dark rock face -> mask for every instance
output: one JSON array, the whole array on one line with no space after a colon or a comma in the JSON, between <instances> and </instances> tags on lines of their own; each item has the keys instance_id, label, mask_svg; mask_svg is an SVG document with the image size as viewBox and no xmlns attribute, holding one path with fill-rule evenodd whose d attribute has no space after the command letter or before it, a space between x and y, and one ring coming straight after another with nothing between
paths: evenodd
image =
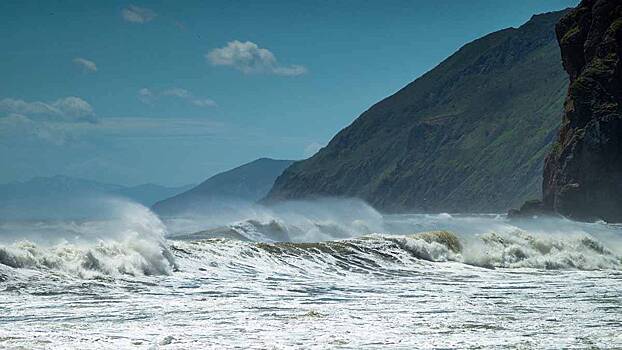
<instances>
[{"instance_id":1,"label":"dark rock face","mask_svg":"<svg viewBox=\"0 0 622 350\"><path fill-rule=\"evenodd\" d=\"M467 44L432 70L394 94L373 106L333 138L328 145L309 159L294 163L278 178L266 201L272 201L328 196L361 198L380 210L388 212L410 211L431 212L498 212L517 206L528 199L540 197L543 160L554 139L560 122L568 80L563 68L554 28L564 12L555 12L535 16L521 27L501 30Z\"/></svg>"},{"instance_id":2,"label":"dark rock face","mask_svg":"<svg viewBox=\"0 0 622 350\"><path fill-rule=\"evenodd\" d=\"M564 107L564 115L558 138L545 162L543 185L543 199L545 207L573 219L582 220L602 219L611 222L622 222L622 63L620 59L622 52L622 0L584 0L577 7L562 18L555 28L561 51L564 67L570 78L570 84Z\"/></svg>"},{"instance_id":3,"label":"dark rock face","mask_svg":"<svg viewBox=\"0 0 622 350\"><path fill-rule=\"evenodd\" d=\"M546 207L544 205L543 201L539 200L529 200L524 203L519 209L512 209L508 211L507 218L513 219L532 218L542 216L554 216L555 214L553 211Z\"/></svg>"}]
</instances>

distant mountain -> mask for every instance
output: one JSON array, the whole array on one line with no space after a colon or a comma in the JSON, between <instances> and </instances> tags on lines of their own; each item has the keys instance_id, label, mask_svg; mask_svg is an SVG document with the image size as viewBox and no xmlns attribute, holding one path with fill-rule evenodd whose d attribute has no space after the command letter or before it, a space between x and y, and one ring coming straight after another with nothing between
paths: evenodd
<instances>
[{"instance_id":1,"label":"distant mountain","mask_svg":"<svg viewBox=\"0 0 622 350\"><path fill-rule=\"evenodd\" d=\"M108 197L122 197L149 206L161 199L185 191L194 185L181 186L173 188L151 184L128 187L119 185L102 183L94 181L58 175L51 177L36 177L28 181L5 184L0 184L0 219L40 219L89 217L93 211L99 211L92 199Z\"/></svg>"},{"instance_id":2,"label":"distant mountain","mask_svg":"<svg viewBox=\"0 0 622 350\"><path fill-rule=\"evenodd\" d=\"M278 160L266 158L261 158L233 169L217 174L195 187L185 192L157 203L153 207L154 211L162 215L171 215L195 210L202 205L213 204L221 200L254 202L265 196L273 185L274 181L293 161L289 160Z\"/></svg>"},{"instance_id":3,"label":"distant mountain","mask_svg":"<svg viewBox=\"0 0 622 350\"><path fill-rule=\"evenodd\" d=\"M273 201L330 196L358 197L384 211L459 212L500 212L540 195L543 162L559 127L568 80L562 66L554 29L564 10L535 16L521 27L501 30L467 44L432 70L389 97L374 105L334 137L329 144L309 159L294 163L276 181L265 201Z\"/></svg>"},{"instance_id":4,"label":"distant mountain","mask_svg":"<svg viewBox=\"0 0 622 350\"><path fill-rule=\"evenodd\" d=\"M165 198L169 198L170 197L186 191L194 187L196 185L187 185L176 187L167 187L155 184L144 184L130 187L125 187L115 191L115 193L127 198L131 199L148 207L149 207Z\"/></svg>"}]
</instances>

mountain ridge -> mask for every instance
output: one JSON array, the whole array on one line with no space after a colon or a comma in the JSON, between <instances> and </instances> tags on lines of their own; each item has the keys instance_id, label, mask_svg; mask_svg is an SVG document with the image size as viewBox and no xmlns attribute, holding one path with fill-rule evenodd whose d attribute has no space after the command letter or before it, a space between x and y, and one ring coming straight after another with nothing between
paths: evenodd
<instances>
[{"instance_id":1,"label":"mountain ridge","mask_svg":"<svg viewBox=\"0 0 622 350\"><path fill-rule=\"evenodd\" d=\"M447 211L503 211L538 195L540 191L543 159L554 138L559 122L567 83L555 37L554 26L565 10L537 15L518 28L509 28L492 33L466 44L433 69L390 96L373 105L334 137L329 144L309 159L297 162L285 170L266 197L265 202L328 196L361 198L377 208L389 212L412 211L430 212Z\"/></svg>"},{"instance_id":2,"label":"mountain ridge","mask_svg":"<svg viewBox=\"0 0 622 350\"><path fill-rule=\"evenodd\" d=\"M155 212L162 215L172 215L195 210L203 205L224 199L228 201L233 200L237 201L254 202L262 198L271 188L277 176L281 174L283 170L293 162L292 160L280 160L263 157L210 177L198 185L184 192L157 202L151 207Z\"/></svg>"}]
</instances>

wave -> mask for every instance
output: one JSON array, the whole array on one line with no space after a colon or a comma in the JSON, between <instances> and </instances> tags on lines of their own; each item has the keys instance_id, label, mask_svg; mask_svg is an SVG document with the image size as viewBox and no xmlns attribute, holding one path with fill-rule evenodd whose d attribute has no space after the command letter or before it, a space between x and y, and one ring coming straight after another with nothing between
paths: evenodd
<instances>
[{"instance_id":1,"label":"wave","mask_svg":"<svg viewBox=\"0 0 622 350\"><path fill-rule=\"evenodd\" d=\"M128 236L123 240L100 241L86 245L67 243L43 247L27 240L0 246L0 264L11 268L30 269L85 278L113 277L123 275L137 276L168 275L176 271L192 272L209 270L214 276L224 273L237 276L250 273L283 274L292 275L292 268L296 274L319 277L327 273L345 274L350 273L382 274L418 272L423 264L438 263L456 263L485 268L524 268L558 270L563 269L594 270L603 269L622 270L622 258L600 241L590 235L548 236L518 230L508 233L489 233L473 236L458 235L448 231L433 231L406 235L371 234L355 238L317 242L260 242L227 238L199 238L163 241L146 239L138 234Z\"/></svg>"},{"instance_id":2,"label":"wave","mask_svg":"<svg viewBox=\"0 0 622 350\"><path fill-rule=\"evenodd\" d=\"M171 273L176 266L174 258L166 246L149 241L138 239L130 239L123 241L101 241L93 245L85 245L63 244L50 247L39 246L29 241L23 241L7 246L0 246L0 264L15 268L24 268L53 271L77 276L83 278L94 278L104 276L113 276L122 274L134 276L155 275L166 275Z\"/></svg>"},{"instance_id":3,"label":"wave","mask_svg":"<svg viewBox=\"0 0 622 350\"><path fill-rule=\"evenodd\" d=\"M450 261L482 267L500 268L579 269L620 269L621 227L598 223L579 223L557 218L545 218L537 220L509 221L502 215L492 214L488 215L430 214L381 215L361 201L331 201L284 203L280 209L256 211L248 218L229 224L189 234L170 237L171 239L188 241L221 238L262 243L247 243L276 252L280 251L292 255L312 248L337 259L342 258L330 250L334 248L353 257L352 251L379 256L366 256L365 259L382 258L387 251L403 260L410 258L433 262Z\"/></svg>"},{"instance_id":4,"label":"wave","mask_svg":"<svg viewBox=\"0 0 622 350\"><path fill-rule=\"evenodd\" d=\"M610 250L601 242L589 235L577 235L562 237L530 234L524 231L517 230L509 233L489 233L473 236L460 236L448 231L436 231L405 235L373 234L351 239L317 242L257 242L237 241L225 238L194 241L178 241L171 243L173 251L183 258L209 262L220 260L219 266L228 266L235 270L241 264L247 266L267 266L268 271L276 271L281 267L306 266L301 270L314 269L321 271L328 269L377 271L398 270L416 268L423 262L453 262L485 268L529 268L554 270L561 269L595 270L602 269L622 270L622 257Z\"/></svg>"},{"instance_id":5,"label":"wave","mask_svg":"<svg viewBox=\"0 0 622 350\"><path fill-rule=\"evenodd\" d=\"M162 222L146 208L138 204L111 198L107 203L112 218L106 220L77 222L30 222L6 224L1 227L0 236L5 240L15 237L23 238L15 242L0 244L0 265L16 268L42 270L86 278L95 278L105 276L126 275L137 276L170 274L177 268L177 264L165 241L166 228Z\"/></svg>"},{"instance_id":6,"label":"wave","mask_svg":"<svg viewBox=\"0 0 622 350\"><path fill-rule=\"evenodd\" d=\"M179 239L187 239L202 236L206 238L210 237L228 237L256 241L293 241L314 242L339 238L348 238L374 232L384 232L383 221L383 216L367 204L362 201L354 199L327 199L311 201L296 201L280 203L270 207L258 205L243 206L224 215L209 215L209 210L202 216L167 218L165 222L172 238ZM389 232L396 232L392 228Z\"/></svg>"},{"instance_id":7,"label":"wave","mask_svg":"<svg viewBox=\"0 0 622 350\"><path fill-rule=\"evenodd\" d=\"M0 223L0 272L6 268L35 270L87 278L124 275L136 276L167 275L179 270L192 273L205 270L214 275L227 274L290 272L321 277L325 273L345 274L349 272L384 273L416 271L426 264L447 262L486 268L576 269L583 270L607 269L622 270L620 227L600 223L586 224L557 219L522 222L509 222L501 215L382 215L360 201L327 201L316 203L291 203L281 208L255 208L233 223L223 224L218 221L207 222L194 218L172 223L181 227L213 227L195 233L170 235L169 227L146 208L133 203L115 201L110 203L110 220L73 222ZM1 280L10 273L0 273Z\"/></svg>"}]
</instances>

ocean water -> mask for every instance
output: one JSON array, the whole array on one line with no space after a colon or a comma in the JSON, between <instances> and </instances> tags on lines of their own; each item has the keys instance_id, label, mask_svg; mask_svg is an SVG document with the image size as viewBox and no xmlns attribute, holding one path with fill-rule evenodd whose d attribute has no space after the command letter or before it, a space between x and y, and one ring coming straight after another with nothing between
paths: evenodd
<instances>
[{"instance_id":1,"label":"ocean water","mask_svg":"<svg viewBox=\"0 0 622 350\"><path fill-rule=\"evenodd\" d=\"M204 214L161 220L143 206L112 200L113 216L89 220L0 222L0 349L287 349L291 348L312 349L622 349L622 227L600 223L577 223L562 219L537 219L514 223L501 215L382 215L359 201L325 201L310 203L289 203L269 209L252 205L224 212L206 209Z\"/></svg>"}]
</instances>

